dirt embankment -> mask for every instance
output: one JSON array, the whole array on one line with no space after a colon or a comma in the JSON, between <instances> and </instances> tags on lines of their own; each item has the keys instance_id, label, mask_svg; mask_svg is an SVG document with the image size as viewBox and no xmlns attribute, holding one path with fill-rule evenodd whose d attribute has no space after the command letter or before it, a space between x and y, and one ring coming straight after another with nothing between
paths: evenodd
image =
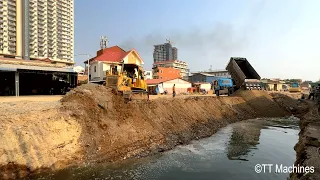
<instances>
[{"instance_id":1,"label":"dirt embankment","mask_svg":"<svg viewBox=\"0 0 320 180\"><path fill-rule=\"evenodd\" d=\"M320 179L320 118L318 108L314 102L309 100L302 100L294 101L292 100L302 97L295 95L291 96L287 94L286 95L274 93L275 94L271 94L276 102L287 110L291 112L301 119L299 124L300 128L299 139L298 143L294 146L296 153L296 159L295 166L311 167L312 165L316 171L313 173L306 174L298 173L292 173L290 176L291 179L296 180L300 179L307 180L313 180Z\"/></svg>"},{"instance_id":2,"label":"dirt embankment","mask_svg":"<svg viewBox=\"0 0 320 180\"><path fill-rule=\"evenodd\" d=\"M310 111L301 117L300 123L300 127L299 140L295 147L297 155L295 165L298 166L309 167L313 166L316 172L307 174L297 173L291 174L291 179L297 180L295 179L311 180L320 179L320 117L318 108L313 102L309 102Z\"/></svg>"},{"instance_id":3,"label":"dirt embankment","mask_svg":"<svg viewBox=\"0 0 320 180\"><path fill-rule=\"evenodd\" d=\"M36 108L36 105L25 104L22 108L27 109L5 116L1 116L0 157L0 179L16 178L45 169L57 170L72 165L77 165L85 163L93 163L101 161L113 161L142 156L160 152L170 149L179 144L187 143L193 139L197 139L212 135L220 128L237 121L259 117L277 117L289 115L288 111L275 102L272 97L262 91L245 91L236 93L233 97L198 97L167 99L160 99L149 101L136 101L125 104L122 97L112 95L110 90L98 85L83 85L69 93L58 103L51 107L45 108ZM9 110L10 105L6 105Z\"/></svg>"}]
</instances>

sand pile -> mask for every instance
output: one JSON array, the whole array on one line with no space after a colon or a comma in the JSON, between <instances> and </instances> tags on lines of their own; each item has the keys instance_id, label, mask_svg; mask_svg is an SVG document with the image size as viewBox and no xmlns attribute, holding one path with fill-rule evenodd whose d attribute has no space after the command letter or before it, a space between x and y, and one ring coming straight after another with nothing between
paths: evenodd
<instances>
[{"instance_id":1,"label":"sand pile","mask_svg":"<svg viewBox=\"0 0 320 180\"><path fill-rule=\"evenodd\" d=\"M273 101L271 97L265 93L253 94L250 92L243 92L239 96L231 97L197 97L169 99L158 99L150 101L132 101L128 103L124 103L122 96L113 94L112 90L100 85L90 84L78 87L69 93L61 100L62 104L61 111L68 114L82 125L82 134L79 142L83 145L86 160L93 161L100 159L107 159L112 160L130 157L143 153L147 154L156 149L169 149L173 147L177 144L185 143L192 139L208 136L220 128L230 123L244 119L268 116L283 116L287 114ZM269 109L266 114L265 109Z\"/></svg>"}]
</instances>

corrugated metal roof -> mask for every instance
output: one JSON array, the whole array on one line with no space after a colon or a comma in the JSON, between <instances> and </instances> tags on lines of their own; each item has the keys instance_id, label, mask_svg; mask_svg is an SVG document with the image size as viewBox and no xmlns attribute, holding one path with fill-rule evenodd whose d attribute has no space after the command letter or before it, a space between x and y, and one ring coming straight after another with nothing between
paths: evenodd
<instances>
[{"instance_id":1,"label":"corrugated metal roof","mask_svg":"<svg viewBox=\"0 0 320 180\"><path fill-rule=\"evenodd\" d=\"M198 73L203 75L206 76L214 76L216 75L205 73Z\"/></svg>"},{"instance_id":2,"label":"corrugated metal roof","mask_svg":"<svg viewBox=\"0 0 320 180\"><path fill-rule=\"evenodd\" d=\"M18 70L16 68L12 68L2 67L0 65L0 71L9 71L14 72Z\"/></svg>"},{"instance_id":3,"label":"corrugated metal roof","mask_svg":"<svg viewBox=\"0 0 320 180\"><path fill-rule=\"evenodd\" d=\"M49 67L33 66L21 65L5 64L0 64L0 70L3 69L15 69L16 72L17 69L32 70L47 71L64 72L76 72L71 68L63 68Z\"/></svg>"}]
</instances>

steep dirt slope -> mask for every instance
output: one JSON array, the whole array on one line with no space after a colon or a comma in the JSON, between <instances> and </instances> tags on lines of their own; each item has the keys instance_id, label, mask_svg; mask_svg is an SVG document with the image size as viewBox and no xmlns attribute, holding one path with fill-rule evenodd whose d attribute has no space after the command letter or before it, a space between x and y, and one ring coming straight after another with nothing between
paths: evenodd
<instances>
[{"instance_id":1,"label":"steep dirt slope","mask_svg":"<svg viewBox=\"0 0 320 180\"><path fill-rule=\"evenodd\" d=\"M188 143L190 140L210 136L220 128L232 122L259 117L282 116L289 115L286 111L273 101L272 97L264 92L245 91L237 93L232 97L198 97L167 99L160 99L149 101L139 101L124 103L122 97L113 95L110 89L97 85L84 85L75 89L64 97L59 104L48 109L35 108L35 109L8 117L0 116L2 133L0 137L0 152L1 178L7 179L21 177L28 173L33 173L40 169L58 169L68 166L83 163L120 160L132 157L143 156L164 151L172 148L178 144Z\"/></svg>"}]
</instances>

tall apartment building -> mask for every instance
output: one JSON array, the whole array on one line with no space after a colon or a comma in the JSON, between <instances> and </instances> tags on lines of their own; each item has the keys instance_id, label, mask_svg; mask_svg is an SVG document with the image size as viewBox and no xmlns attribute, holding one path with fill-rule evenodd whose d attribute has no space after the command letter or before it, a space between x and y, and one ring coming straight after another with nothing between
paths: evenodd
<instances>
[{"instance_id":1,"label":"tall apartment building","mask_svg":"<svg viewBox=\"0 0 320 180\"><path fill-rule=\"evenodd\" d=\"M43 59L48 58L53 61L62 62L69 64L73 64L74 48L74 0L1 0L0 3L0 56L28 59Z\"/></svg>"},{"instance_id":2,"label":"tall apartment building","mask_svg":"<svg viewBox=\"0 0 320 180\"><path fill-rule=\"evenodd\" d=\"M177 48L173 47L172 46L170 43L164 43L166 44L154 45L154 52L153 54L154 62L157 62L171 60L177 60L178 58L178 52Z\"/></svg>"}]
</instances>

